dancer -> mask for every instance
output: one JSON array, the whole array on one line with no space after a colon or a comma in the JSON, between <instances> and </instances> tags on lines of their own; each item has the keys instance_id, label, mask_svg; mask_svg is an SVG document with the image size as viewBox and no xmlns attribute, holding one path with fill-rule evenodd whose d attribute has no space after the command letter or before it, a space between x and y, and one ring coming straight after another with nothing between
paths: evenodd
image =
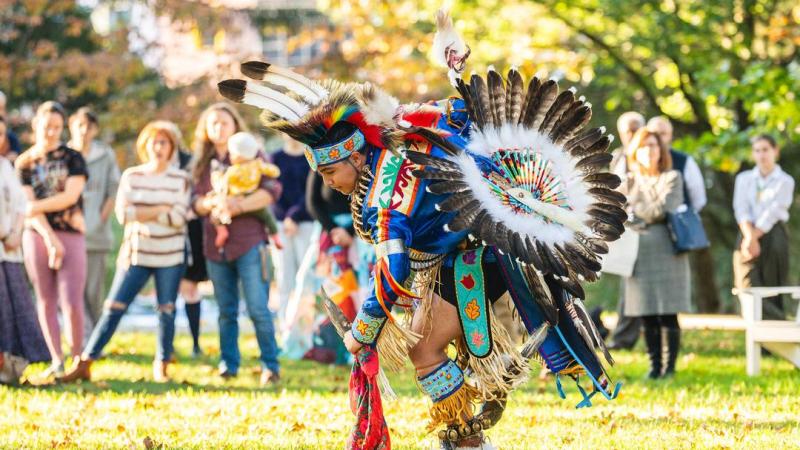
<instances>
[{"instance_id":1,"label":"dancer","mask_svg":"<svg viewBox=\"0 0 800 450\"><path fill-rule=\"evenodd\" d=\"M597 254L608 250L605 241L616 240L623 231L625 197L613 191L620 179L604 170L612 157L606 152L611 140L601 128L579 133L591 117L591 107L569 89L559 93L556 81L532 78L526 94L521 74L511 68L507 85L499 73L490 68L487 83L477 74L467 83L459 78L469 49L454 34L449 17L439 15L440 28L435 44L461 97L423 105L402 105L373 85L327 81L318 84L286 69L259 62L243 63L244 75L293 92L292 97L254 81L228 80L219 83L220 92L230 99L261 107L266 127L283 132L306 144L306 158L329 186L351 196L352 215L358 236L375 245L377 257L372 283L373 288L344 337L347 348L357 356L351 379L351 403L358 420L349 441L349 448L388 448L390 442L377 387L378 367L400 368L407 355L415 367L419 386L432 400L429 429L445 426L438 434L442 448L490 447L481 432L499 421L508 393L527 378L529 358L535 348L555 377L587 375L595 389L585 397L579 406L589 406L596 392L612 399L618 394L593 350L598 347L611 360L580 299L584 296L579 280L595 281L600 267ZM508 290L530 336L521 352L514 348L505 330L493 320L491 304ZM458 356L451 360L445 350L454 342ZM475 403L484 403L476 416L473 410Z\"/></svg>"}]
</instances>

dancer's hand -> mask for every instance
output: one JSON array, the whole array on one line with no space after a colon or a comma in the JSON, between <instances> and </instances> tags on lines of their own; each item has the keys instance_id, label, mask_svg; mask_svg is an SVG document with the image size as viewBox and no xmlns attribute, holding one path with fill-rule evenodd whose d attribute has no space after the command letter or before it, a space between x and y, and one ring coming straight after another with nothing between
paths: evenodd
<instances>
[{"instance_id":1,"label":"dancer's hand","mask_svg":"<svg viewBox=\"0 0 800 450\"><path fill-rule=\"evenodd\" d=\"M352 336L352 331L347 331L343 338L344 343L348 351L353 354L356 354L363 346L361 343L354 339L353 334Z\"/></svg>"}]
</instances>

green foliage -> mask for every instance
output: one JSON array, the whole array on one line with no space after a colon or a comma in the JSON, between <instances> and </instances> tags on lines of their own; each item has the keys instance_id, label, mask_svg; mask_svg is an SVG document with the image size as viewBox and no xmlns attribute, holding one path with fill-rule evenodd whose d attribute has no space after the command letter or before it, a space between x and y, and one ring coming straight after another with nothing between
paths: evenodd
<instances>
[{"instance_id":1,"label":"green foliage","mask_svg":"<svg viewBox=\"0 0 800 450\"><path fill-rule=\"evenodd\" d=\"M107 348L107 357L93 366L94 382L74 385L0 387L0 448L150 448L291 449L341 448L354 421L347 398L348 369L305 362L283 362L282 384L275 388L258 388L257 347L254 336L243 338L243 366L237 379L225 383L216 376L217 340L203 335L202 345L211 355L198 361L182 360L173 368L175 383L152 384L150 367L155 340L154 334L118 333ZM493 443L505 449L559 448L625 449L788 448L800 441L800 431L796 415L800 405L797 395L798 371L786 362L769 357L763 361L763 376L749 379L744 372L744 335L740 332L686 331L676 378L664 381L644 381L647 365L643 349L615 354L618 364L610 373L624 384L619 398L611 403L597 397L593 408L575 410L579 395L571 382L565 383L567 400L558 399L553 379L533 379L512 396L502 422L488 433ZM425 431L427 402L417 389L411 369L389 376L399 399L384 401L394 449L429 448L434 440ZM187 355L191 345L189 337L179 335L176 340L179 355ZM27 370L32 381L43 365Z\"/></svg>"}]
</instances>

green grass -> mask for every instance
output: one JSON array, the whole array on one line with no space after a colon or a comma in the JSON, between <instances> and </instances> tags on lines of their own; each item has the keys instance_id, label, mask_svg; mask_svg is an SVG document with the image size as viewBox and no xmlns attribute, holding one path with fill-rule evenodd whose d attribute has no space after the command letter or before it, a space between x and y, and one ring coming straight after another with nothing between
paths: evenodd
<instances>
[{"instance_id":1,"label":"green grass","mask_svg":"<svg viewBox=\"0 0 800 450\"><path fill-rule=\"evenodd\" d=\"M323 366L305 362L283 362L283 382L278 388L259 389L254 337L243 338L244 365L237 379L225 383L214 374L218 347L214 336L204 336L203 344L210 356L196 362L183 357L173 371L176 382L164 385L149 382L154 335L120 333L107 348L109 356L93 366L94 382L74 385L0 387L0 448L146 448L161 445L165 448L303 448L314 449L341 448L353 421L347 399L348 368ZM599 398L593 408L577 410L573 407L580 399L570 382L567 386L568 400L558 399L553 381L532 380L513 396L501 424L488 432L491 440L502 448L578 448L582 449L699 448L800 448L800 373L787 363L771 357L763 360L763 376L748 379L744 372L743 334L736 332L687 331L685 350L679 361L679 375L668 381L643 381L647 363L641 349L616 354L617 364L612 373L625 384L619 398L611 403ZM432 436L425 433L426 403L415 387L411 372L390 376L399 399L384 402L395 448L431 448ZM189 353L188 338L180 335L176 342L180 356ZM26 372L33 381L41 365Z\"/></svg>"}]
</instances>

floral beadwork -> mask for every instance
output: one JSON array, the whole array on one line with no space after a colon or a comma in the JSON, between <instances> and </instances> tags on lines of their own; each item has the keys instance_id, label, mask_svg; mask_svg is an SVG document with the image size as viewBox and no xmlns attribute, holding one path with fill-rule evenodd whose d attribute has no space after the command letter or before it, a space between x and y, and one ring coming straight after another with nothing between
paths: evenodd
<instances>
[{"instance_id":1,"label":"floral beadwork","mask_svg":"<svg viewBox=\"0 0 800 450\"><path fill-rule=\"evenodd\" d=\"M363 147L366 141L364 136L361 131L355 130L353 134L341 141L334 144L317 147L307 147L305 153L308 163L312 170L316 171L319 167L335 163L348 157L355 151Z\"/></svg>"},{"instance_id":2,"label":"floral beadwork","mask_svg":"<svg viewBox=\"0 0 800 450\"><path fill-rule=\"evenodd\" d=\"M376 340L380 330L387 319L385 317L381 318L374 317L361 310L357 315L353 322L352 329L353 337L359 342L366 345L372 345Z\"/></svg>"}]
</instances>

